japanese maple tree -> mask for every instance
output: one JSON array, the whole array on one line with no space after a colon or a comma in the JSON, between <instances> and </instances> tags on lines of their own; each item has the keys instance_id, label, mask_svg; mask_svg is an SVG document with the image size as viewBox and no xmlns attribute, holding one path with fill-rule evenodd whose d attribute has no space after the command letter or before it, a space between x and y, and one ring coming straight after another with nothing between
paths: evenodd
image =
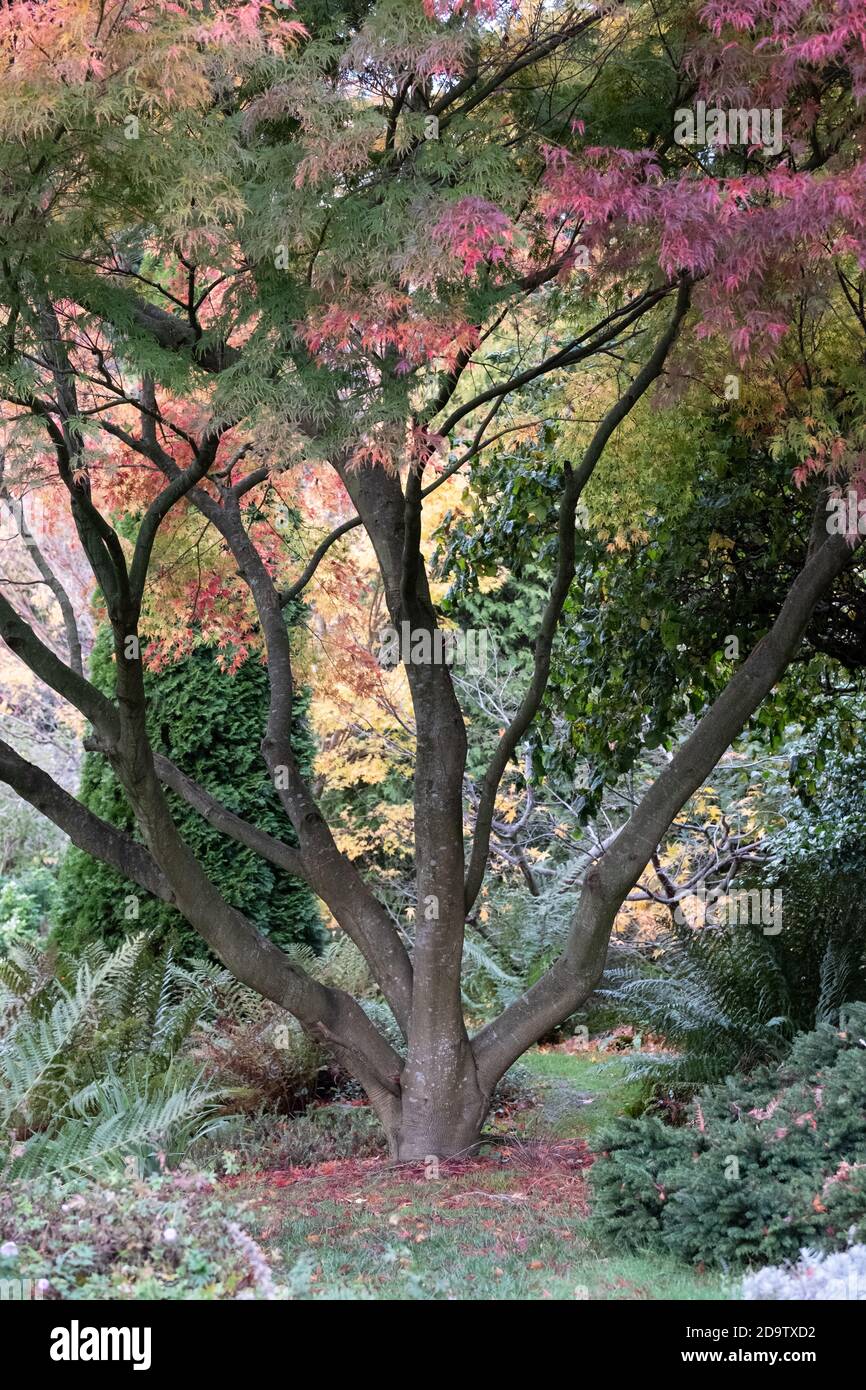
<instances>
[{"instance_id":1,"label":"japanese maple tree","mask_svg":"<svg viewBox=\"0 0 866 1390\"><path fill-rule=\"evenodd\" d=\"M859 538L827 532L828 489L863 485L860 432L817 432L800 480L816 490L812 545L770 628L584 876L563 955L503 1013L470 1038L460 999L464 924L484 881L498 789L545 699L555 636L573 580L576 507L619 425L667 373L684 385L694 356L714 350L735 374L788 337L797 309L845 286L856 331L865 333L866 189L862 103L866 85L866 19L861 0L712 0L694 8L509 0L384 0L348 4L202 0L11 0L0 13L0 304L0 370L7 485L34 478L70 511L113 631L117 692L109 700L88 681L74 650L46 642L12 596L0 593L0 632L13 653L90 722L89 744L109 760L135 813L139 840L102 823L39 768L0 744L0 776L90 853L175 907L242 981L291 1012L363 1085L399 1158L459 1153L477 1141L497 1081L526 1048L580 1005L599 978L614 917L684 802L696 791L789 664L817 602L854 558ZM414 722L415 935L411 949L355 864L339 848L291 751L293 654L285 615L350 528L362 527L374 552L392 625L431 635L439 625L421 527L426 497L509 429L544 428L520 402L536 383L585 371L591 418L578 454L562 463L555 571L534 648L532 677L479 785L468 856L463 833L467 725L447 663L407 663ZM231 663L265 656L271 695L261 754L297 840L296 847L239 818L149 746L143 664L171 659L203 630ZM406 1042L396 1050L351 996L316 982L222 897L173 823L164 792L169 787L223 833L307 882L362 952ZM783 147L677 145L674 111L699 99L720 107L782 109ZM636 110L632 128L612 142L592 122L596 90L635 44L665 70L664 96ZM341 520L304 556L279 515L316 481Z\"/></svg>"}]
</instances>

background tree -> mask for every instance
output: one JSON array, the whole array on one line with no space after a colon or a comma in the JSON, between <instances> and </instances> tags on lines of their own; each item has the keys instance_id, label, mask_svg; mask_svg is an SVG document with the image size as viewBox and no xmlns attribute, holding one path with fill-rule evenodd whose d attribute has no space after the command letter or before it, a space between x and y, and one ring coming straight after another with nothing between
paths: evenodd
<instances>
[{"instance_id":1,"label":"background tree","mask_svg":"<svg viewBox=\"0 0 866 1390\"><path fill-rule=\"evenodd\" d=\"M249 660L232 676L221 670L214 651L200 647L165 670L146 675L150 746L173 759L179 769L237 815L252 819L268 834L286 833L276 792L261 780L256 737L267 710L267 675L258 661ZM277 945L319 948L325 938L315 899L304 883L221 835L179 797L169 794L176 825L227 902L242 911ZM70 950L96 940L115 947L124 936L144 931L157 938L179 938L186 950L200 953L204 945L173 907L152 897L131 893L131 885L115 869L72 847L61 868L58 943ZM135 819L111 767L100 754L87 753L84 760L79 796L81 803L101 819L128 833L135 833ZM304 692L299 692L293 712L292 744L300 769L309 777L314 746L306 718ZM109 630L98 635L91 659L91 681L107 695L113 687L113 665Z\"/></svg>"}]
</instances>

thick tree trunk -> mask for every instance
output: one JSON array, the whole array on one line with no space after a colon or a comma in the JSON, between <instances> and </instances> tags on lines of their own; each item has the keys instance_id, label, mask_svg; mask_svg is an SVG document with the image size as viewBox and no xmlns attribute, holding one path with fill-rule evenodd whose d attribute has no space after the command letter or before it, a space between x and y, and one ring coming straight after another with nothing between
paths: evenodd
<instances>
[{"instance_id":1,"label":"thick tree trunk","mask_svg":"<svg viewBox=\"0 0 866 1390\"><path fill-rule=\"evenodd\" d=\"M490 1099L480 1090L471 1053L467 1048L461 1066L455 1069L452 1063L452 1048L446 1047L441 1058L434 1053L424 1060L410 1061L404 1070L402 1080L402 1102L399 1124L388 1136L393 1157L406 1161L467 1156L477 1143L489 1109Z\"/></svg>"}]
</instances>

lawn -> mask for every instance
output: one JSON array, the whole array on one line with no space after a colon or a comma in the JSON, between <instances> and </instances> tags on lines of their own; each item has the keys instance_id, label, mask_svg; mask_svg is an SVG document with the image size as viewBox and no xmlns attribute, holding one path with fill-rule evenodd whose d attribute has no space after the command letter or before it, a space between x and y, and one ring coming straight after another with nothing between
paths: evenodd
<instances>
[{"instance_id":1,"label":"lawn","mask_svg":"<svg viewBox=\"0 0 866 1390\"><path fill-rule=\"evenodd\" d=\"M721 1276L697 1273L672 1260L635 1256L600 1248L591 1228L587 1179L594 1131L637 1098L637 1087L624 1081L625 1060L592 1052L576 1054L555 1050L531 1052L523 1062L539 1098L536 1107L500 1119L499 1127L525 1136L507 1145L492 1144L480 1157L440 1164L438 1176L421 1166L392 1165L383 1159L333 1161L314 1168L234 1180L237 1197L250 1205L257 1237L302 1297L457 1299L714 1299L731 1296Z\"/></svg>"},{"instance_id":2,"label":"lawn","mask_svg":"<svg viewBox=\"0 0 866 1390\"><path fill-rule=\"evenodd\" d=\"M616 1053L607 1053L593 1049L572 1053L558 1048L532 1049L521 1060L520 1066L529 1073L540 1100L539 1124L556 1136L576 1135L589 1140L605 1125L618 1115L629 1112L641 1103L641 1084L625 1080L628 1064L627 1057Z\"/></svg>"}]
</instances>

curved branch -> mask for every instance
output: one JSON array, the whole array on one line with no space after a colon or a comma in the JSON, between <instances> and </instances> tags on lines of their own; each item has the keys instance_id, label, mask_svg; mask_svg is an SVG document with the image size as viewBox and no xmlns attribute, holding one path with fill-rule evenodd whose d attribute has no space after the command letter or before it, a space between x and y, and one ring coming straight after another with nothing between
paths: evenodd
<instances>
[{"instance_id":1,"label":"curved branch","mask_svg":"<svg viewBox=\"0 0 866 1390\"><path fill-rule=\"evenodd\" d=\"M472 851L465 887L465 908L470 911L481 888L487 863L496 795L505 769L540 708L549 679L553 643L575 571L575 516L577 503L602 454L611 435L661 372L690 304L691 282L684 279L680 285L675 311L649 359L626 390L602 419L585 453L579 469L575 472L566 464L566 478L559 512L558 531L559 538L557 571L536 641L533 673L529 686L513 719L501 738L482 780Z\"/></svg>"},{"instance_id":2,"label":"curved branch","mask_svg":"<svg viewBox=\"0 0 866 1390\"><path fill-rule=\"evenodd\" d=\"M83 678L83 663L82 646L73 604L64 586L48 562L27 524L22 503L11 494L2 479L3 469L3 458L0 454L0 500L5 502L17 526L22 541L28 552L35 567L54 596L62 617L70 666L74 673Z\"/></svg>"},{"instance_id":3,"label":"curved branch","mask_svg":"<svg viewBox=\"0 0 866 1390\"><path fill-rule=\"evenodd\" d=\"M213 465L218 450L221 432L218 431L206 437L200 446L193 462L170 481L149 506L142 520L136 540L129 582L132 599L137 608L142 599L151 555L159 527L173 506L191 491L207 474Z\"/></svg>"},{"instance_id":4,"label":"curved branch","mask_svg":"<svg viewBox=\"0 0 866 1390\"><path fill-rule=\"evenodd\" d=\"M175 897L166 879L147 850L128 835L97 816L59 785L43 770L21 758L5 741L0 740L0 778L33 807L60 828L78 848L111 867L162 901L174 905Z\"/></svg>"},{"instance_id":5,"label":"curved branch","mask_svg":"<svg viewBox=\"0 0 866 1390\"><path fill-rule=\"evenodd\" d=\"M203 875L183 876L183 858L195 863L175 833L164 834L168 824L150 827L178 875L174 887L147 849L88 810L39 768L27 762L0 739L0 779L65 832L76 846L121 873L124 877L180 911L239 979L292 1013L368 1086L380 1110L399 1094L400 1057L384 1039L355 1000L341 990L327 987L312 979L241 914L213 894L197 894L200 885L190 879L197 876L210 888Z\"/></svg>"},{"instance_id":6,"label":"curved branch","mask_svg":"<svg viewBox=\"0 0 866 1390\"><path fill-rule=\"evenodd\" d=\"M286 590L281 591L279 598L280 605L284 607L301 594L313 577L321 561L333 545L345 535L362 524L361 516L354 516L336 528L318 544L299 578L292 583Z\"/></svg>"},{"instance_id":7,"label":"curved branch","mask_svg":"<svg viewBox=\"0 0 866 1390\"><path fill-rule=\"evenodd\" d=\"M269 862L295 876L309 882L300 851L254 826L231 811L163 755L154 752L154 766L161 782L177 794L217 830L250 849Z\"/></svg>"},{"instance_id":8,"label":"curved branch","mask_svg":"<svg viewBox=\"0 0 866 1390\"><path fill-rule=\"evenodd\" d=\"M770 631L757 644L735 676L685 740L619 832L610 838L601 856L587 872L564 952L543 976L472 1040L480 1077L490 1086L537 1038L576 1009L595 986L604 967L610 932L619 907L651 858L662 837L686 801L694 795L791 663L820 597L850 563L856 550L841 536L830 536L810 557L794 581Z\"/></svg>"},{"instance_id":9,"label":"curved branch","mask_svg":"<svg viewBox=\"0 0 866 1390\"><path fill-rule=\"evenodd\" d=\"M62 662L18 614L2 593L0 593L0 635L11 651L25 663L33 673L87 717L110 746L115 743L119 728L117 712L111 702L85 678Z\"/></svg>"},{"instance_id":10,"label":"curved branch","mask_svg":"<svg viewBox=\"0 0 866 1390\"><path fill-rule=\"evenodd\" d=\"M673 285L666 285L656 290L647 290L628 305L613 312L587 332L532 367L488 388L455 409L437 430L447 436L458 422L483 404L518 390L552 371L574 365L598 352L670 294Z\"/></svg>"}]
</instances>

